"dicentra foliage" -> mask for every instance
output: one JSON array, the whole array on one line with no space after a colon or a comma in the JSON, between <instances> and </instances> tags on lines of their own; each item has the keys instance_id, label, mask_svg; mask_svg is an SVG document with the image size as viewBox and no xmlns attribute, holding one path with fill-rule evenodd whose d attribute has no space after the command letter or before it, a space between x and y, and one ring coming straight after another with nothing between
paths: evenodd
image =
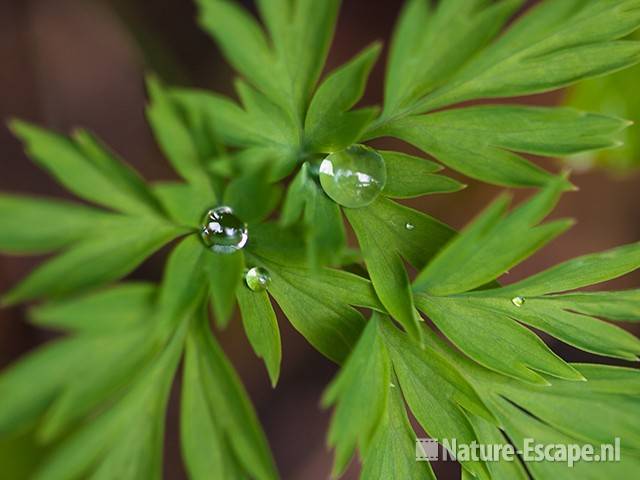
<instances>
[{"instance_id":1,"label":"dicentra foliage","mask_svg":"<svg viewBox=\"0 0 640 480\"><path fill-rule=\"evenodd\" d=\"M150 76L148 118L159 145L182 180L150 184L85 130L63 136L21 121L10 123L32 159L85 204L6 193L0 195L0 250L12 254L54 254L3 297L4 306L39 300L30 312L34 324L68 333L18 361L0 376L0 436L29 432L45 452L29 478L46 480L82 478L132 480L160 478L166 403L177 369L182 364L181 441L184 463L193 480L249 478L269 480L278 476L267 442L241 383L221 349L210 325L209 304L217 327L225 328L237 302L247 337L276 386L281 362L280 334L272 302L311 345L342 368L322 401L335 409L327 441L335 450L335 475L340 475L358 451L364 479L434 479L429 462L416 462L410 412L431 437L521 446L525 436L546 443L607 443L621 437L622 462L586 464L462 462L464 479L632 478L640 469L640 374L631 368L566 363L539 338L538 331L585 351L623 360L637 360L640 341L613 323L640 320L640 291L578 291L636 270L640 265L640 242L573 259L518 282L502 285L501 276L572 226L570 220L545 221L561 195L573 187L566 175L547 172L525 158L525 154L558 157L615 146L626 120L564 108L544 108L494 102L471 106L463 102L520 96L553 90L630 66L640 60L640 43L623 39L640 26L640 0L545 0L519 16L522 0L409 0L400 15L387 55L383 105L359 107L370 70L379 59L382 45L375 43L341 67L321 78L338 14L339 0L256 0L259 20L232 0L199 0L199 19L238 74L236 100L212 92L168 86ZM328 154L382 137L394 137L424 152L430 160L382 150L388 180L378 197L368 207L345 208L328 198L318 180L318 163ZM508 187L534 187L531 199L511 209L509 195L501 195L461 232L422 212L403 206L398 199L458 191L465 186L439 172L443 166L482 182ZM204 247L199 233L204 212L224 204L248 225L248 244L234 253L215 253ZM119 282L161 247L172 245L161 283ZM266 289L250 290L242 279L246 268L263 267L271 278ZM345 219L356 234L358 249L346 248ZM411 279L406 265L420 272Z\"/></svg>"}]
</instances>

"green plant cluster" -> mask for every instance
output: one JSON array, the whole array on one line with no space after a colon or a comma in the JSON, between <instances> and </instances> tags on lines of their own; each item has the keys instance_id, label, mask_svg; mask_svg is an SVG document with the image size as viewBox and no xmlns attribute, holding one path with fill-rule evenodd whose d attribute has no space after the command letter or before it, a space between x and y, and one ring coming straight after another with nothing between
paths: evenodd
<instances>
[{"instance_id":1,"label":"green plant cluster","mask_svg":"<svg viewBox=\"0 0 640 480\"><path fill-rule=\"evenodd\" d=\"M276 467L250 401L210 328L210 309L218 329L226 326L237 303L247 337L275 387L283 354L273 301L307 342L342 368L322 400L335 409L327 440L335 450L334 475L339 476L358 451L364 479L435 479L429 462L415 462L415 433L408 419L408 410L430 437L520 445L526 436L545 443L609 443L620 436L623 462L582 464L462 461L464 479L630 478L640 470L640 373L632 368L566 363L539 338L538 331L585 351L616 359L638 360L640 341L612 322L640 320L640 291L579 291L640 268L640 242L573 259L518 282L502 286L499 278L569 228L572 220L545 221L564 192L574 189L566 175L547 172L525 158L525 154L558 157L616 146L616 135L629 124L622 119L565 108L543 108L500 103L470 106L463 102L520 96L553 90L630 66L640 60L640 43L623 39L640 26L640 0L544 0L511 22L523 6L521 0L408 0L389 46L383 106L359 107L369 74L382 50L377 42L321 80L339 9L339 0L255 0L261 21L231 0L199 0L199 20L238 73L236 100L211 92L165 86L158 78L149 78L148 118L160 148L182 180L150 184L85 130L65 137L18 120L10 124L33 160L88 205L7 193L0 194L0 250L14 254L55 254L2 297L5 306L41 299L30 311L33 324L68 333L18 361L0 375L0 439L29 436L40 453L25 476L39 480L94 479L160 479L168 393L181 364L181 447L186 468L191 479L278 478ZM413 145L431 159L382 150L387 181L367 206L349 209L331 200L318 179L319 163L325 156L380 137L393 137ZM492 185L536 188L530 199L511 209L509 195L501 195L461 232L397 200L459 190L465 186L442 173L443 166ZM247 245L231 253L212 252L200 239L202 218L208 209L225 205L248 226ZM118 282L164 245L172 245L161 283ZM346 247L345 218L357 237L358 249ZM245 283L245 270L256 268L260 275ZM412 280L407 264L419 272Z\"/></svg>"}]
</instances>

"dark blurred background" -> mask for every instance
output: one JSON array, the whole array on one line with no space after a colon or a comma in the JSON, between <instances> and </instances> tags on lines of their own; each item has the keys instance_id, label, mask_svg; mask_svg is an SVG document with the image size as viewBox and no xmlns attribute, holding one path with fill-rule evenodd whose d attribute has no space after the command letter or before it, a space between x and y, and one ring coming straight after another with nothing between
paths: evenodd
<instances>
[{"instance_id":1,"label":"dark blurred background","mask_svg":"<svg viewBox=\"0 0 640 480\"><path fill-rule=\"evenodd\" d=\"M64 191L25 157L21 147L4 125L9 118L20 117L65 133L78 125L94 131L150 181L174 177L154 142L144 118L145 93L143 80L145 72L154 70L168 83L209 88L230 94L233 75L210 39L196 27L194 3L184 0L159 0L152 2L123 0L0 0L0 115L3 121L0 131L0 190L67 197ZM328 479L332 458L325 446L325 435L330 415L318 406L321 392L335 372L335 367L316 352L284 321L280 322L283 336L283 370L279 387L272 391L262 364L252 353L237 320L219 337L250 392L272 446L280 471L285 479ZM573 229L509 274L505 282L516 280L570 257L640 239L640 176L632 172L622 176L599 170L575 172L572 179L581 191L566 195L553 216L572 216L579 221ZM329 69L341 64L374 39L388 40L401 1L345 0L328 64ZM424 198L411 204L459 228L481 210L499 190L464 179L471 186L459 194ZM4 367L25 352L51 338L51 333L35 329L26 323L24 307L0 311L0 367ZM165 478L172 480L185 478L179 454L177 397L175 388L168 414ZM0 292L8 289L39 262L39 258L1 258L0 263ZM133 273L135 278L159 280L164 258L161 252ZM380 102L384 69L382 61L373 73L365 102ZM563 101L565 92L519 99L534 104L556 104ZM551 346L572 361L599 360L555 343ZM640 285L638 272L612 283L611 287L628 288ZM435 465L444 478L460 478L454 465ZM561 166L556 160L538 159L546 168L557 169ZM345 478L357 478L357 466L353 464ZM530 192L515 192L518 200Z\"/></svg>"}]
</instances>

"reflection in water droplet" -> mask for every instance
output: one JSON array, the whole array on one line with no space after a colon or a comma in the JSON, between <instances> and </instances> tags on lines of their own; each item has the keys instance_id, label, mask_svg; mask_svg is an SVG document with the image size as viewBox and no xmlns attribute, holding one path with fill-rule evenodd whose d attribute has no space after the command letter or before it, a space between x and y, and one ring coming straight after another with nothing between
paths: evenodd
<instances>
[{"instance_id":1,"label":"reflection in water droplet","mask_svg":"<svg viewBox=\"0 0 640 480\"><path fill-rule=\"evenodd\" d=\"M521 296L517 296L513 298L512 299L511 301L515 306L520 307L525 303L525 298Z\"/></svg>"},{"instance_id":2,"label":"reflection in water droplet","mask_svg":"<svg viewBox=\"0 0 640 480\"><path fill-rule=\"evenodd\" d=\"M415 229L415 225L407 222L405 225L405 229L410 231Z\"/></svg>"},{"instance_id":3,"label":"reflection in water droplet","mask_svg":"<svg viewBox=\"0 0 640 480\"><path fill-rule=\"evenodd\" d=\"M245 282L250 289L255 292L259 291L263 291L267 289L271 282L271 278L267 270L261 267L253 267L246 272L245 277Z\"/></svg>"},{"instance_id":4,"label":"reflection in water droplet","mask_svg":"<svg viewBox=\"0 0 640 480\"><path fill-rule=\"evenodd\" d=\"M201 236L205 245L215 252L225 254L234 252L243 248L246 244L248 239L247 226L235 215L230 207L222 206L209 210L205 215L201 229Z\"/></svg>"},{"instance_id":5,"label":"reflection in water droplet","mask_svg":"<svg viewBox=\"0 0 640 480\"><path fill-rule=\"evenodd\" d=\"M375 150L364 145L353 145L344 150L330 154L320 163L319 176L321 185L326 194L337 203L350 208L359 208L370 204L378 197L386 182L386 168L383 157Z\"/></svg>"}]
</instances>

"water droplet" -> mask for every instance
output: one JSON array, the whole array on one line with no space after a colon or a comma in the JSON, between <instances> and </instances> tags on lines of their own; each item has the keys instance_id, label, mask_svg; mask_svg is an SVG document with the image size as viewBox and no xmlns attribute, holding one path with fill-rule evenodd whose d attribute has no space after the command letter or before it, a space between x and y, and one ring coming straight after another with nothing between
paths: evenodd
<instances>
[{"instance_id":1,"label":"water droplet","mask_svg":"<svg viewBox=\"0 0 640 480\"><path fill-rule=\"evenodd\" d=\"M512 297L511 302L517 307L521 307L525 302L525 298L521 296L517 296L513 298Z\"/></svg>"},{"instance_id":2,"label":"water droplet","mask_svg":"<svg viewBox=\"0 0 640 480\"><path fill-rule=\"evenodd\" d=\"M396 386L394 383L390 383L390 387L393 388L397 387Z\"/></svg>"},{"instance_id":3,"label":"water droplet","mask_svg":"<svg viewBox=\"0 0 640 480\"><path fill-rule=\"evenodd\" d=\"M206 213L201 230L201 236L205 245L215 252L224 254L231 253L241 249L246 245L248 238L247 228L246 224L235 215L230 207L222 206L210 210Z\"/></svg>"},{"instance_id":4,"label":"water droplet","mask_svg":"<svg viewBox=\"0 0 640 480\"><path fill-rule=\"evenodd\" d=\"M267 270L261 267L253 267L246 272L245 277L245 281L248 287L254 292L267 290L266 289L270 286L271 278Z\"/></svg>"},{"instance_id":5,"label":"water droplet","mask_svg":"<svg viewBox=\"0 0 640 480\"><path fill-rule=\"evenodd\" d=\"M320 164L319 175L321 185L326 194L337 203L346 207L355 208L367 206L375 200L382 190L386 182L386 168L383 157L375 150L364 145L352 145L344 150L333 153L326 157Z\"/></svg>"},{"instance_id":6,"label":"water droplet","mask_svg":"<svg viewBox=\"0 0 640 480\"><path fill-rule=\"evenodd\" d=\"M405 225L405 229L410 231L415 229L415 225L411 223L407 222Z\"/></svg>"}]
</instances>

